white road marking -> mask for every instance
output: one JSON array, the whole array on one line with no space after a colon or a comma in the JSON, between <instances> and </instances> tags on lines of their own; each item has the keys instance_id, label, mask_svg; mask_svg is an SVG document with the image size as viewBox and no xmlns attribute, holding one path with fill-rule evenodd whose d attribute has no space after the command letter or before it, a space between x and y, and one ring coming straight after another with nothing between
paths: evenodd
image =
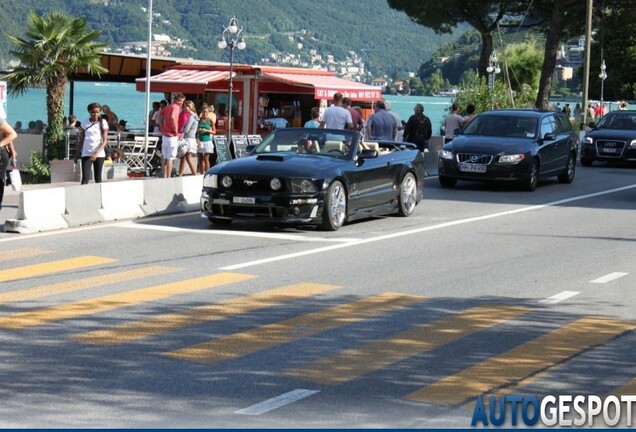
<instances>
[{"instance_id":1,"label":"white road marking","mask_svg":"<svg viewBox=\"0 0 636 432\"><path fill-rule=\"evenodd\" d=\"M624 276L628 275L630 273L618 272L614 272L607 275L601 277L594 280L590 281L590 283L599 283L604 284L617 279Z\"/></svg>"},{"instance_id":2,"label":"white road marking","mask_svg":"<svg viewBox=\"0 0 636 432\"><path fill-rule=\"evenodd\" d=\"M256 416L292 403L310 396L320 391L318 390L297 389L264 401L246 408L236 411L235 414Z\"/></svg>"},{"instance_id":3,"label":"white road marking","mask_svg":"<svg viewBox=\"0 0 636 432\"><path fill-rule=\"evenodd\" d=\"M572 297L577 295L581 293L577 291L564 291L562 292L547 298L539 301L539 303L544 304L555 304Z\"/></svg>"},{"instance_id":4,"label":"white road marking","mask_svg":"<svg viewBox=\"0 0 636 432\"><path fill-rule=\"evenodd\" d=\"M226 230L221 231L210 229L203 229L183 228L171 226L165 226L135 223L131 222L116 226L122 228L128 228L146 230L152 230L170 232L186 232L199 234L237 236L242 237L250 237L274 239L303 241L310 242L339 242L337 243L358 241L360 239L352 238L321 238L311 237L295 234L256 232L248 231Z\"/></svg>"},{"instance_id":5,"label":"white road marking","mask_svg":"<svg viewBox=\"0 0 636 432\"><path fill-rule=\"evenodd\" d=\"M266 258L223 267L218 270L233 270L295 258L308 255L316 254L353 246L381 241L450 227L460 225L492 219L532 211L576 201L626 190L636 188L636 184L631 185L604 191L560 200L538 205L530 206L517 209L480 216L457 220L419 228L363 239L352 241L342 244L327 246L295 253Z\"/></svg>"}]
</instances>

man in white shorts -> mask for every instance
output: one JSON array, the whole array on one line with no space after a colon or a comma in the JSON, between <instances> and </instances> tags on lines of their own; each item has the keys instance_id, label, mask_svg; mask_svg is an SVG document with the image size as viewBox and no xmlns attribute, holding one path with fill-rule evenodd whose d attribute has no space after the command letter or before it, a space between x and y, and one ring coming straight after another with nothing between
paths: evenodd
<instances>
[{"instance_id":1,"label":"man in white shorts","mask_svg":"<svg viewBox=\"0 0 636 432\"><path fill-rule=\"evenodd\" d=\"M165 107L162 111L161 115L163 120L161 124L163 162L162 160L163 178L170 178L172 173L173 163L177 156L179 135L178 126L178 122L179 116L185 97L181 92L175 95L173 103Z\"/></svg>"}]
</instances>

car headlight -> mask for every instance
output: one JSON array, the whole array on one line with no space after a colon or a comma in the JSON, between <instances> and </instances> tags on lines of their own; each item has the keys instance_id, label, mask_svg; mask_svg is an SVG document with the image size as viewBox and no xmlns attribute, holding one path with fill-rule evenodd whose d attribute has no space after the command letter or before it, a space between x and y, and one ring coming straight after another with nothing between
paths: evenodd
<instances>
[{"instance_id":1,"label":"car headlight","mask_svg":"<svg viewBox=\"0 0 636 432\"><path fill-rule=\"evenodd\" d=\"M215 173L210 175L205 175L203 181L203 187L217 189L218 187L218 177Z\"/></svg>"},{"instance_id":2,"label":"car headlight","mask_svg":"<svg viewBox=\"0 0 636 432\"><path fill-rule=\"evenodd\" d=\"M443 159L447 159L452 160L453 158L453 153L447 150L443 150L442 148L439 153L439 157Z\"/></svg>"},{"instance_id":3,"label":"car headlight","mask_svg":"<svg viewBox=\"0 0 636 432\"><path fill-rule=\"evenodd\" d=\"M636 148L636 140L632 140L629 145L630 148Z\"/></svg>"},{"instance_id":4,"label":"car headlight","mask_svg":"<svg viewBox=\"0 0 636 432\"><path fill-rule=\"evenodd\" d=\"M585 137L583 141L586 144L593 144L593 139L590 137Z\"/></svg>"},{"instance_id":5,"label":"car headlight","mask_svg":"<svg viewBox=\"0 0 636 432\"><path fill-rule=\"evenodd\" d=\"M508 163L513 164L518 163L525 159L525 155L523 154L515 154L513 155L504 155L500 156L499 161L501 163Z\"/></svg>"},{"instance_id":6,"label":"car headlight","mask_svg":"<svg viewBox=\"0 0 636 432\"><path fill-rule=\"evenodd\" d=\"M281 189L282 185L282 183L280 179L278 178L272 178L269 183L272 190L277 191Z\"/></svg>"},{"instance_id":7,"label":"car headlight","mask_svg":"<svg viewBox=\"0 0 636 432\"><path fill-rule=\"evenodd\" d=\"M316 187L313 181L308 179L292 179L291 184L293 193L316 193L317 191Z\"/></svg>"},{"instance_id":8,"label":"car headlight","mask_svg":"<svg viewBox=\"0 0 636 432\"><path fill-rule=\"evenodd\" d=\"M227 189L231 188L233 182L231 177L227 175L224 175L221 181L222 186Z\"/></svg>"}]
</instances>

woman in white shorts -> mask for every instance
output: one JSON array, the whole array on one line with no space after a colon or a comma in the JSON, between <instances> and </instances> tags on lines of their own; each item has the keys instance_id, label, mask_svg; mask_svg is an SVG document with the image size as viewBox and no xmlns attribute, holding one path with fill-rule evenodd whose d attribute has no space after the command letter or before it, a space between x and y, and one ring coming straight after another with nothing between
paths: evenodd
<instances>
[{"instance_id":1,"label":"woman in white shorts","mask_svg":"<svg viewBox=\"0 0 636 432\"><path fill-rule=\"evenodd\" d=\"M181 131L183 139L185 140L188 145L188 151L184 156L180 158L178 175L180 176L184 175L185 165L187 162L192 174L196 174L196 169L192 159L192 155L197 153L197 146L196 134L198 127L199 119L196 113L194 102L190 100L185 100L183 107L183 111L187 113L187 119Z\"/></svg>"},{"instance_id":2,"label":"woman in white shorts","mask_svg":"<svg viewBox=\"0 0 636 432\"><path fill-rule=\"evenodd\" d=\"M210 169L210 158L214 151L214 144L212 138L215 133L215 124L213 120L213 107L204 107L202 111L199 123L197 136L199 144L198 149L198 166L200 174L204 174Z\"/></svg>"}]
</instances>

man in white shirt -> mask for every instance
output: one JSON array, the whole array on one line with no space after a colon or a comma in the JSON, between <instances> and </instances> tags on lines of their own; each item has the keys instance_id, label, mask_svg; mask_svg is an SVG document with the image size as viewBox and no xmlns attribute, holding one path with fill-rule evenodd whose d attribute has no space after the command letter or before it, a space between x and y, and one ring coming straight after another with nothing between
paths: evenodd
<instances>
[{"instance_id":1,"label":"man in white shirt","mask_svg":"<svg viewBox=\"0 0 636 432\"><path fill-rule=\"evenodd\" d=\"M452 140L455 136L455 132L457 129L461 129L464 119L459 113L459 107L457 103L453 103L451 109L451 113L446 116L444 120L445 130L445 138L447 142Z\"/></svg>"},{"instance_id":2,"label":"man in white shirt","mask_svg":"<svg viewBox=\"0 0 636 432\"><path fill-rule=\"evenodd\" d=\"M329 129L353 129L353 124L351 115L347 109L343 107L343 97L342 93L338 92L334 94L332 105L324 111L323 118L321 122L321 127L325 127Z\"/></svg>"}]
</instances>

